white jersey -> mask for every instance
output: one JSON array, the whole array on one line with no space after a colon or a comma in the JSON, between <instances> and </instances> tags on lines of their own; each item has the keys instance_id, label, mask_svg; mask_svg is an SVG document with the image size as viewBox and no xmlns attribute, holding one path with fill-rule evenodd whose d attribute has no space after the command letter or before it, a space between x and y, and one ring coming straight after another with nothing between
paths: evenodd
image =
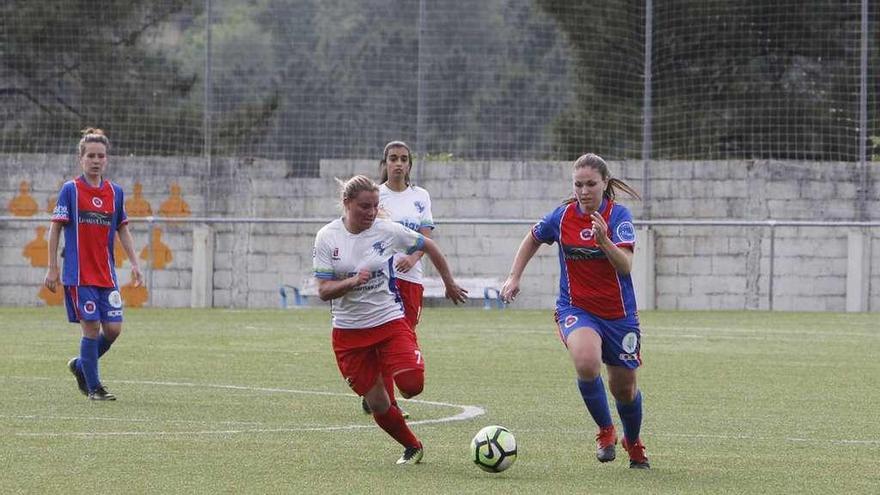
<instances>
[{"instance_id":1,"label":"white jersey","mask_svg":"<svg viewBox=\"0 0 880 495\"><path fill-rule=\"evenodd\" d=\"M313 262L315 278L326 280L342 280L353 276L365 268L372 273L369 279L331 302L332 327L343 329L356 329L371 328L404 316L400 298L395 284L392 257L395 252L415 252L424 246L424 236L391 221L377 219L370 228L358 234L352 234L346 228L341 218L322 227L316 235Z\"/></svg>"},{"instance_id":2,"label":"white jersey","mask_svg":"<svg viewBox=\"0 0 880 495\"><path fill-rule=\"evenodd\" d=\"M431 202L429 194L425 189L415 186L408 186L403 192L397 192L388 188L386 184L382 184L379 189L380 195L380 208L388 215L388 219L401 224L408 228L418 232L423 228L435 228L431 208ZM420 259L408 272L397 273L398 278L415 283L422 284L423 272L422 263Z\"/></svg>"}]
</instances>

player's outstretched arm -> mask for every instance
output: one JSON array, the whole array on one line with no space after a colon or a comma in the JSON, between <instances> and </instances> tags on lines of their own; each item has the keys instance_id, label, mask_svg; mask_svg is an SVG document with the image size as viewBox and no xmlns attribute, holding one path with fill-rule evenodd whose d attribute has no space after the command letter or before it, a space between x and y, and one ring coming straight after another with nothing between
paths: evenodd
<instances>
[{"instance_id":1,"label":"player's outstretched arm","mask_svg":"<svg viewBox=\"0 0 880 495\"><path fill-rule=\"evenodd\" d=\"M456 304L466 302L467 298L467 290L457 285L453 278L448 264L444 256L435 242L429 238L425 238L424 243L423 250L428 256L439 273L444 283L446 291L445 292L446 297L451 300Z\"/></svg>"},{"instance_id":2,"label":"player's outstretched arm","mask_svg":"<svg viewBox=\"0 0 880 495\"><path fill-rule=\"evenodd\" d=\"M521 278L525 268L540 247L541 245L533 236L531 232L528 232L521 243L516 254L509 274L501 289L500 297L503 302L510 303L514 301L520 291L519 286Z\"/></svg>"}]
</instances>

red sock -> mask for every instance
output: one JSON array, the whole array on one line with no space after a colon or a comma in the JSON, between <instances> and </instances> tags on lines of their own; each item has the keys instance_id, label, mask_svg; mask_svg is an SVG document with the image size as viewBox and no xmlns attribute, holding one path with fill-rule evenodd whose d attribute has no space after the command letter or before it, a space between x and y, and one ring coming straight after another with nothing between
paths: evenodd
<instances>
[{"instance_id":1,"label":"red sock","mask_svg":"<svg viewBox=\"0 0 880 495\"><path fill-rule=\"evenodd\" d=\"M373 413L373 417L376 423L393 438L398 442L405 447L418 447L422 444L407 425L398 407L392 406L383 414Z\"/></svg>"},{"instance_id":2,"label":"red sock","mask_svg":"<svg viewBox=\"0 0 880 495\"><path fill-rule=\"evenodd\" d=\"M397 402L395 397L395 393L394 380L392 374L384 375L383 376L386 391L390 400L392 406L397 406Z\"/></svg>"}]
</instances>

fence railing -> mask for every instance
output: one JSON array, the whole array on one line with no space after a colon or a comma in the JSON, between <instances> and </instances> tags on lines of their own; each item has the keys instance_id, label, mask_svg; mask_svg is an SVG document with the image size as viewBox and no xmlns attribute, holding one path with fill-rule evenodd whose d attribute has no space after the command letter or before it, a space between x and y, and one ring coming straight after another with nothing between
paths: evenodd
<instances>
[{"instance_id":1,"label":"fence railing","mask_svg":"<svg viewBox=\"0 0 880 495\"><path fill-rule=\"evenodd\" d=\"M661 220L634 220L635 226L650 229L656 227L751 227L767 230L768 241L767 306L769 310L774 310L774 290L777 229L786 227L834 229L836 233L845 228L861 230L880 228L880 221L817 221L793 220L680 219L665 219ZM146 224L150 231L158 224L209 224L273 224L296 225L324 225L334 218L263 218L241 217L191 217L185 218L139 217L128 219L133 224ZM850 245L848 256L848 265L847 276L866 277L852 282L847 281L847 310L858 311L870 310L865 304L850 303L850 296L855 300L864 300L869 294L860 293L869 289L858 289L866 286L871 277L870 268L871 252L863 252L857 245L855 255ZM535 224L535 219L501 218L459 218L438 220L437 225L519 225L528 226ZM49 216L28 217L0 216L0 224L9 223L49 223ZM147 280L148 297L147 306L152 303L153 262L151 258L145 265L145 276ZM868 265L864 267L859 259L851 259L860 257L868 260ZM153 248L151 235L147 246L151 253ZM851 295L850 291L860 292Z\"/></svg>"}]
</instances>

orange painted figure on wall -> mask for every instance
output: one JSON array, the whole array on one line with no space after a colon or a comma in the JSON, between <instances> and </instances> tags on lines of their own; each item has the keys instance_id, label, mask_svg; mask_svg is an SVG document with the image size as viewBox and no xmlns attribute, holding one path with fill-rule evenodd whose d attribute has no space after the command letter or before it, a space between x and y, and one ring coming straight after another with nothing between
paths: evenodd
<instances>
[{"instance_id":1,"label":"orange painted figure on wall","mask_svg":"<svg viewBox=\"0 0 880 495\"><path fill-rule=\"evenodd\" d=\"M148 298L148 290L143 283L136 287L131 281L128 283L120 287L120 293L127 307L142 307Z\"/></svg>"},{"instance_id":2,"label":"orange painted figure on wall","mask_svg":"<svg viewBox=\"0 0 880 495\"><path fill-rule=\"evenodd\" d=\"M161 204L159 211L159 216L170 217L187 217L191 215L190 209L186 201L183 199L180 186L173 182L170 187L170 197Z\"/></svg>"},{"instance_id":3,"label":"orange painted figure on wall","mask_svg":"<svg viewBox=\"0 0 880 495\"><path fill-rule=\"evenodd\" d=\"M14 216L23 217L32 216L38 212L39 208L38 204L30 194L30 184L26 181L21 181L19 189L19 194L12 198L8 206L10 213Z\"/></svg>"},{"instance_id":4,"label":"orange painted figure on wall","mask_svg":"<svg viewBox=\"0 0 880 495\"><path fill-rule=\"evenodd\" d=\"M31 266L36 267L48 267L48 243L45 237L46 237L47 228L44 226L38 226L36 229L37 237L29 242L24 248L22 253L24 257L30 260Z\"/></svg>"},{"instance_id":5,"label":"orange painted figure on wall","mask_svg":"<svg viewBox=\"0 0 880 495\"><path fill-rule=\"evenodd\" d=\"M143 248L140 254L140 258L149 261L153 269L164 269L173 259L173 253L169 246L168 246L161 241L162 230L157 227L152 229L151 240L147 246Z\"/></svg>"},{"instance_id":6,"label":"orange painted figure on wall","mask_svg":"<svg viewBox=\"0 0 880 495\"><path fill-rule=\"evenodd\" d=\"M41 287L38 293L38 297L44 301L48 306L61 306L64 302L64 295L63 291L51 292L45 285L41 285Z\"/></svg>"},{"instance_id":7,"label":"orange painted figure on wall","mask_svg":"<svg viewBox=\"0 0 880 495\"><path fill-rule=\"evenodd\" d=\"M147 217L153 214L151 206L147 200L143 197L142 192L143 188L141 182L135 182L133 189L133 196L125 201L125 206L126 212L129 217Z\"/></svg>"}]
</instances>

